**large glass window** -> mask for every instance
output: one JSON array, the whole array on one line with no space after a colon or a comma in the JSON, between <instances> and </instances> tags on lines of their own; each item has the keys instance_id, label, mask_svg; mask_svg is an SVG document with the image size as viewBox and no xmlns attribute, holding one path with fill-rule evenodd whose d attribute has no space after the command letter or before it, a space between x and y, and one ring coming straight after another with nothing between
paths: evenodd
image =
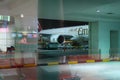
<instances>
[{"instance_id":1,"label":"large glass window","mask_svg":"<svg viewBox=\"0 0 120 80\"><path fill-rule=\"evenodd\" d=\"M37 0L31 0L27 1L21 0L0 0L0 80L28 80L32 79L33 80L37 80L37 66L36 68L37 62L37 52L38 34L37 34L38 32L37 27L38 29L37 7ZM28 74L31 73L33 74Z\"/></svg>"},{"instance_id":2,"label":"large glass window","mask_svg":"<svg viewBox=\"0 0 120 80\"><path fill-rule=\"evenodd\" d=\"M120 80L120 76L118 75L120 72L119 66L120 66L120 35L120 12L119 8L120 2L119 0L0 0L0 80Z\"/></svg>"}]
</instances>

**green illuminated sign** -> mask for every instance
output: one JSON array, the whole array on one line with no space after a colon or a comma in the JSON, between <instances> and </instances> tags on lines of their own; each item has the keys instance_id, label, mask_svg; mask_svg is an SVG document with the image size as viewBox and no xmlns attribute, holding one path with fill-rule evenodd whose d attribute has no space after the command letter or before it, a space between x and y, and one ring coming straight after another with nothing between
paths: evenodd
<instances>
[{"instance_id":1,"label":"green illuminated sign","mask_svg":"<svg viewBox=\"0 0 120 80\"><path fill-rule=\"evenodd\" d=\"M2 20L6 21L10 21L10 16L6 16L0 15L0 19L2 22Z\"/></svg>"}]
</instances>

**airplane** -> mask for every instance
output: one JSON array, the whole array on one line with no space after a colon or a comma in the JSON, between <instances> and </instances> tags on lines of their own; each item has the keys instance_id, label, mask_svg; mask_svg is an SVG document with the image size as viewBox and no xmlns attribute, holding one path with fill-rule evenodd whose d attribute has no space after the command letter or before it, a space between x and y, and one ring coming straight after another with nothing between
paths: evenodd
<instances>
[{"instance_id":1,"label":"airplane","mask_svg":"<svg viewBox=\"0 0 120 80\"><path fill-rule=\"evenodd\" d=\"M41 38L44 42L45 41L48 46L47 45L47 49L50 48L48 49L54 48L56 49L59 44L63 44L67 42L70 42L75 41L80 42L82 40L88 40L89 26L87 25L83 25L81 26L74 26L70 27L58 28L51 29L41 30L39 33L39 37L41 41ZM51 48L50 47L51 45Z\"/></svg>"}]
</instances>

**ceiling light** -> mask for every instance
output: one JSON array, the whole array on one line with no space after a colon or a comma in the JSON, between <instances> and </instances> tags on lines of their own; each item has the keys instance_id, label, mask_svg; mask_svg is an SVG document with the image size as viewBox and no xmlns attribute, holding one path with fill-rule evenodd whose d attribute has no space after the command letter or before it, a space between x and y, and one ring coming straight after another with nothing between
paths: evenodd
<instances>
[{"instance_id":1,"label":"ceiling light","mask_svg":"<svg viewBox=\"0 0 120 80\"><path fill-rule=\"evenodd\" d=\"M25 15L21 14L20 17L23 18L24 16Z\"/></svg>"},{"instance_id":2,"label":"ceiling light","mask_svg":"<svg viewBox=\"0 0 120 80\"><path fill-rule=\"evenodd\" d=\"M100 11L101 10L97 10L95 11L99 13Z\"/></svg>"}]
</instances>

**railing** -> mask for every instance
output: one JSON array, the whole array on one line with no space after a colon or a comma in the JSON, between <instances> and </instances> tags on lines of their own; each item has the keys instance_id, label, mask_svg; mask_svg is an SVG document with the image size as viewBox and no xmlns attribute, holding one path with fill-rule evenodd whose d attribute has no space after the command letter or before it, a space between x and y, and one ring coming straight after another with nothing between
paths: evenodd
<instances>
[{"instance_id":1,"label":"railing","mask_svg":"<svg viewBox=\"0 0 120 80\"><path fill-rule=\"evenodd\" d=\"M20 67L30 67L39 65L40 66L46 64L44 65L49 65L53 64L51 65L68 64L76 63L85 62L95 62L95 60L98 61L107 61L109 60L108 59L113 60L120 59L119 57L120 57L119 51L120 51L119 49L111 49L110 48L109 53L105 53L109 55L109 57L107 59L107 60L102 60L101 55L101 50L97 49L99 50L95 49L97 50L93 49L89 49L89 50L86 51L86 49L84 53L79 53L78 49L77 51L73 50L72 55L71 53L72 49L71 51L67 50L66 49L67 55L63 52L59 55L57 55L57 52L54 57L54 54L50 53L50 56L47 56L45 53L45 58L39 57L39 54L42 54L40 53L38 53L36 49L33 54L33 52L30 53L29 51L27 54L26 50L24 53L24 51L18 52L12 51L14 52L1 53L0 56L0 63L1 61L0 65L1 64L0 68ZM77 54L73 53L74 51L78 53ZM56 52L58 51L55 51L55 53ZM54 52L54 50L52 51ZM70 55L69 53L70 51ZM103 53L102 54L103 56Z\"/></svg>"},{"instance_id":2,"label":"railing","mask_svg":"<svg viewBox=\"0 0 120 80\"><path fill-rule=\"evenodd\" d=\"M76 55L72 54L66 56L62 56L64 57L60 59L63 59L60 61L64 60L63 62L65 62L65 57L66 58L66 62L71 61L80 61L93 60L100 60L101 59L101 55L100 50L89 49L84 51L83 52L85 53L74 54ZM92 52L93 52L93 53L92 54Z\"/></svg>"}]
</instances>

